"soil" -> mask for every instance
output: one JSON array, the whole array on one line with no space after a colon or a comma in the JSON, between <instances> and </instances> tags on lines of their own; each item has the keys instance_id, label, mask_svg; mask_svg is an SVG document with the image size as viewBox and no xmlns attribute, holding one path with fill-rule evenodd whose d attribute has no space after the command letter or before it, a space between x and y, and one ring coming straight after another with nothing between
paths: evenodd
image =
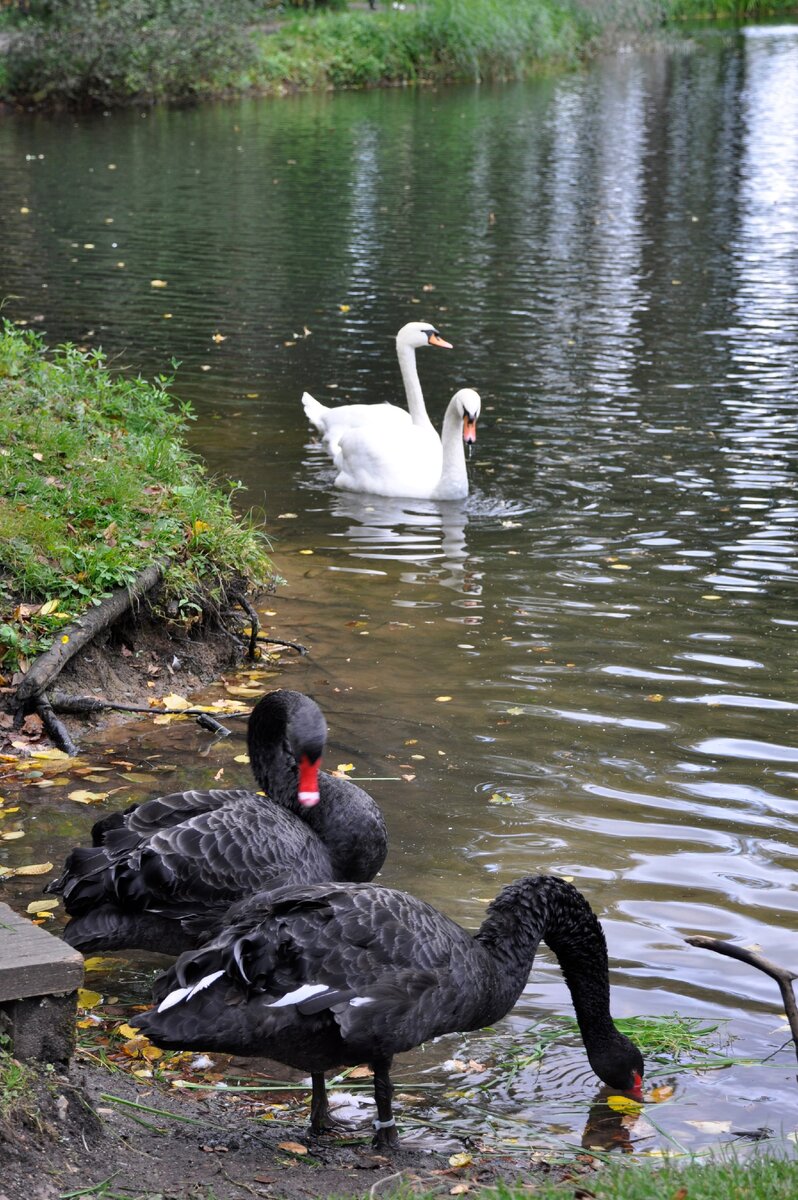
<instances>
[{"instance_id":1,"label":"soil","mask_svg":"<svg viewBox=\"0 0 798 1200\"><path fill-rule=\"evenodd\" d=\"M76 1062L66 1076L38 1070L27 1093L13 1113L0 1121L0 1200L48 1200L87 1194L136 1200L242 1200L252 1197L279 1200L390 1196L400 1189L405 1196L417 1190L449 1196L505 1180L510 1183L538 1181L551 1170L527 1157L480 1154L479 1148L449 1141L444 1152L403 1147L397 1153L373 1150L365 1129L313 1139L304 1124L274 1126L259 1118L256 1101L215 1092L183 1092L143 1086L123 1073ZM561 1178L580 1178L587 1166L557 1169ZM470 1160L462 1166L450 1165L450 1157L457 1149ZM161 1110L157 1113L131 1109L130 1102Z\"/></svg>"},{"instance_id":2,"label":"soil","mask_svg":"<svg viewBox=\"0 0 798 1200\"><path fill-rule=\"evenodd\" d=\"M49 690L49 695L100 697L112 702L147 705L152 699L172 693L186 695L219 677L224 671L241 662L244 651L242 640L222 628L205 623L187 629L154 616L143 607L135 616L128 614L109 629L102 632L84 649L68 662ZM10 742L29 739L39 748L49 744L37 714L29 714L21 731L13 728L11 717L14 700L14 687L0 688L0 753L12 751ZM58 715L75 742L80 743L89 729L130 720L130 714L107 711L83 716Z\"/></svg>"}]
</instances>

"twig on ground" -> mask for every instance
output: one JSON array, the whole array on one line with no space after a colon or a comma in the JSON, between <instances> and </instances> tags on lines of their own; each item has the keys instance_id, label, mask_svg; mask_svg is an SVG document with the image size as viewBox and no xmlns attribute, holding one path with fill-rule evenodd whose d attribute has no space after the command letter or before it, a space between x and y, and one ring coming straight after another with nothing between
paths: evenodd
<instances>
[{"instance_id":1,"label":"twig on ground","mask_svg":"<svg viewBox=\"0 0 798 1200\"><path fill-rule=\"evenodd\" d=\"M688 944L727 956L752 966L774 979L780 988L785 1010L792 1034L795 1051L798 1058L798 1008L793 987L793 981L798 978L798 974L774 963L754 951L717 939L704 936L686 938Z\"/></svg>"},{"instance_id":2,"label":"twig on ground","mask_svg":"<svg viewBox=\"0 0 798 1200\"><path fill-rule=\"evenodd\" d=\"M50 698L53 709L59 712L81 714L110 710L147 714L151 716L168 715L180 715L202 717L206 717L211 721L215 720L205 709L197 707L179 708L166 708L109 701L99 697L72 697L56 693ZM227 719L241 719L248 720L251 709L238 712L223 713ZM216 723L212 726L216 730Z\"/></svg>"}]
</instances>

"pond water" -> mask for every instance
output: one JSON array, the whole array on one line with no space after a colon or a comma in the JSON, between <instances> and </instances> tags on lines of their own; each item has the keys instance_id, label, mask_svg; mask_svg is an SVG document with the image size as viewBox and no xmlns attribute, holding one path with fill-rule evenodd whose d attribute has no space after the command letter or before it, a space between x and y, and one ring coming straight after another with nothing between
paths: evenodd
<instances>
[{"instance_id":1,"label":"pond water","mask_svg":"<svg viewBox=\"0 0 798 1200\"><path fill-rule=\"evenodd\" d=\"M275 680L313 693L331 720L330 765L351 761L386 811L392 842L382 881L417 892L471 926L503 883L532 870L571 876L602 917L609 943L616 1016L674 1013L723 1019L730 1056L760 1060L707 1073L651 1070L651 1083L674 1085L675 1095L646 1118L584 1135L649 1153L793 1133L796 1066L775 984L755 970L684 945L693 933L732 938L789 965L798 947L798 750L794 680L798 335L798 26L769 26L708 39L694 50L616 56L577 74L524 84L246 101L180 111L7 119L1 126L0 287L8 315L153 374L180 360L176 391L196 405L192 441L216 473L243 482L242 504L262 509L284 585L267 604L272 631L312 647ZM392 336L407 319L433 320L455 349L419 352L419 371L435 423L456 387L476 386L484 401L467 503L400 502L336 493L327 459L311 442L298 398L306 387L323 401L402 399ZM498 1133L544 1146L579 1142L598 1087L576 1043L466 1111L470 1128L483 1128L490 1104L512 1122ZM207 786L223 764L226 783L247 778L239 741L212 745L191 726L125 728L124 757L165 767L168 786ZM26 841L8 843L2 861L29 861L34 848L57 861L95 817L56 789L21 798ZM543 951L520 1003L498 1032L505 1051L541 1014L569 1012L568 995L551 955ZM485 1045L451 1039L412 1058L407 1079L455 1052L478 1059ZM95 739L94 755L120 748L118 728ZM120 799L154 794L158 776ZM39 894L33 879L17 896Z\"/></svg>"}]
</instances>

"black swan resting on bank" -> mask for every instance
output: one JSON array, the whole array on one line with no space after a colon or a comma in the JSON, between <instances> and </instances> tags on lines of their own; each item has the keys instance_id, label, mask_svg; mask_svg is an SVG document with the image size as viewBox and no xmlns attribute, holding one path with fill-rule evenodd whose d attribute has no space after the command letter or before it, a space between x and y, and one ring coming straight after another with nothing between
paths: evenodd
<instances>
[{"instance_id":1,"label":"black swan resting on bank","mask_svg":"<svg viewBox=\"0 0 798 1200\"><path fill-rule=\"evenodd\" d=\"M311 1132L318 1133L330 1125L323 1072L343 1065L372 1064L377 1110L375 1145L397 1147L398 1141L391 1103L391 1056L448 1032L475 1030L497 1021L512 1008L526 983L540 940L545 940L558 959L571 995L591 1067L606 1084L640 1094L644 1062L638 1049L614 1027L610 1013L607 950L601 926L585 898L571 884L552 876L527 876L505 887L490 905L481 927L473 936L430 905L410 895L373 884L293 887L236 904L224 919L227 927L202 949L184 954L154 985L159 1006L132 1021L158 1046L265 1056L309 1073L312 1079Z\"/></svg>"},{"instance_id":2,"label":"black swan resting on bank","mask_svg":"<svg viewBox=\"0 0 798 1200\"><path fill-rule=\"evenodd\" d=\"M71 918L63 937L83 952L133 948L176 954L201 944L213 924L233 902L255 893L292 885L343 880L360 882L372 879L382 865L387 851L387 836L382 814L370 796L350 781L318 772L326 737L326 722L315 701L294 691L280 690L268 694L255 706L248 723L248 749L252 771L265 796L244 790L189 791L161 797L104 818L92 827L93 848L76 848L68 855L63 873L46 890L62 895Z\"/></svg>"}]
</instances>

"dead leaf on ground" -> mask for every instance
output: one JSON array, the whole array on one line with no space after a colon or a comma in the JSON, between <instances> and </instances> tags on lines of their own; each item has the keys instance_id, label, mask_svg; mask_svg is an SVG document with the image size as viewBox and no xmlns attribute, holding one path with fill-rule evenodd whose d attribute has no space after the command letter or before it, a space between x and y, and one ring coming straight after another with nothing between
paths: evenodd
<instances>
[{"instance_id":1,"label":"dead leaf on ground","mask_svg":"<svg viewBox=\"0 0 798 1200\"><path fill-rule=\"evenodd\" d=\"M308 1148L300 1143L291 1141L278 1143L278 1149L300 1156L308 1154Z\"/></svg>"}]
</instances>

